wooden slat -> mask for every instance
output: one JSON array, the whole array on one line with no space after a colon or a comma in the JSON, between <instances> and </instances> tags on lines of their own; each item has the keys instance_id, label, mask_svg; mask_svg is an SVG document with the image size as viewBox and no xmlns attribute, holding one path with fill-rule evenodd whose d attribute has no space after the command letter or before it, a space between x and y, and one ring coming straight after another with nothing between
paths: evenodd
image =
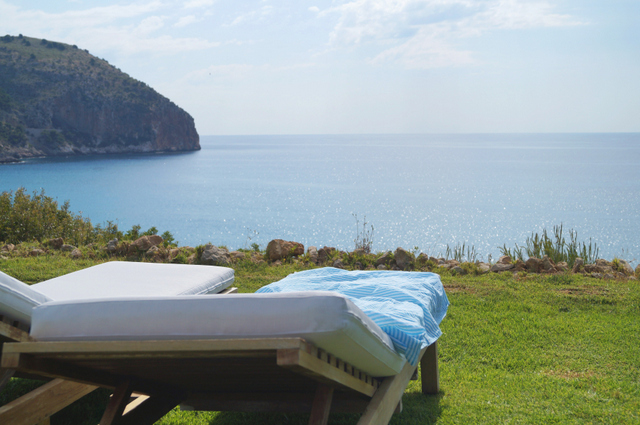
<instances>
[{"instance_id":1,"label":"wooden slat","mask_svg":"<svg viewBox=\"0 0 640 425\"><path fill-rule=\"evenodd\" d=\"M440 391L439 382L439 375L438 358L437 341L428 347L420 363L422 386L422 392L429 395L436 394Z\"/></svg>"},{"instance_id":2,"label":"wooden slat","mask_svg":"<svg viewBox=\"0 0 640 425\"><path fill-rule=\"evenodd\" d=\"M327 425L329 415L331 408L334 388L324 384L318 384L315 395L310 416L309 425Z\"/></svg>"},{"instance_id":3,"label":"wooden slat","mask_svg":"<svg viewBox=\"0 0 640 425\"><path fill-rule=\"evenodd\" d=\"M64 354L79 356L85 355L89 356L94 355L105 356L109 354L116 356L128 356L136 354L143 356L149 356L155 354L166 356L184 357L186 353L203 353L209 356L215 356L217 351L221 356L226 352L247 352L248 356L257 351L285 349L306 349L307 343L300 338L258 338L254 339L226 339L204 340L175 340L159 341L155 340L143 341L79 341L12 343L5 344L3 351L7 353L19 353L42 354L60 358Z\"/></svg>"},{"instance_id":4,"label":"wooden slat","mask_svg":"<svg viewBox=\"0 0 640 425\"><path fill-rule=\"evenodd\" d=\"M33 337L30 337L27 330L23 330L8 323L4 321L0 321L0 336L6 341L14 341L21 342L34 341Z\"/></svg>"},{"instance_id":5,"label":"wooden slat","mask_svg":"<svg viewBox=\"0 0 640 425\"><path fill-rule=\"evenodd\" d=\"M401 371L396 375L385 379L379 387L357 425L370 425L387 424L394 412L398 407L405 389L408 384L413 373L417 366L413 366L407 362ZM420 359L424 354L426 348L420 354Z\"/></svg>"},{"instance_id":6,"label":"wooden slat","mask_svg":"<svg viewBox=\"0 0 640 425\"><path fill-rule=\"evenodd\" d=\"M0 424L7 425L32 425L45 420L50 416L63 408L96 389L96 387L63 380L59 379L55 379L43 385L23 396L1 407L0 408Z\"/></svg>"},{"instance_id":7,"label":"wooden slat","mask_svg":"<svg viewBox=\"0 0 640 425\"><path fill-rule=\"evenodd\" d=\"M329 356L329 363L317 358L302 350L283 349L278 351L277 365L304 374L318 380L320 382L339 384L372 397L376 390L376 386L372 381L368 382L357 378L337 368L337 362L334 356Z\"/></svg>"}]
</instances>

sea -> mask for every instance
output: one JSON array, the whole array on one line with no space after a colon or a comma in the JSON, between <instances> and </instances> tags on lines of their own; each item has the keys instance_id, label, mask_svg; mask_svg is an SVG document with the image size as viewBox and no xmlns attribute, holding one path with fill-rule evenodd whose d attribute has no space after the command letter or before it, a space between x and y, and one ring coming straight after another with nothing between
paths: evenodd
<instances>
[{"instance_id":1,"label":"sea","mask_svg":"<svg viewBox=\"0 0 640 425\"><path fill-rule=\"evenodd\" d=\"M478 260L497 259L503 247L523 246L530 235L562 225L566 238L573 229L581 242L598 247L602 259L622 258L636 263L640 256L640 133L560 134L295 135L201 136L201 151L169 154L82 156L34 159L15 164L0 165L0 191L14 191L23 186L28 192L41 191L61 203L68 200L73 211L91 219L94 224L116 223L122 231L139 224L143 231L153 226L161 232L170 231L181 247L211 243L231 249L258 247L264 249L270 240L278 238L318 247L329 246L352 251L357 241L369 237L373 251L394 250L398 247L435 256L445 255L447 248L472 248Z\"/></svg>"}]
</instances>

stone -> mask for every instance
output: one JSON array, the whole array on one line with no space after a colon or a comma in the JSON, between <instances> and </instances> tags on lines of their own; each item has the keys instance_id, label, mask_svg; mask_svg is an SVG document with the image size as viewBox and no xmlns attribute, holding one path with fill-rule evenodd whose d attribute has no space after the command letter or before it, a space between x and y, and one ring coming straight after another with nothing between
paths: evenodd
<instances>
[{"instance_id":1,"label":"stone","mask_svg":"<svg viewBox=\"0 0 640 425\"><path fill-rule=\"evenodd\" d=\"M173 260L180 254L181 250L178 248L174 248L169 250L169 257L168 257L170 261Z\"/></svg>"},{"instance_id":2,"label":"stone","mask_svg":"<svg viewBox=\"0 0 640 425\"><path fill-rule=\"evenodd\" d=\"M288 258L294 256L299 256L304 254L304 245L300 243L296 242L289 241L285 241L281 239L274 239L268 243L266 250L266 256L269 261L276 261Z\"/></svg>"},{"instance_id":3,"label":"stone","mask_svg":"<svg viewBox=\"0 0 640 425\"><path fill-rule=\"evenodd\" d=\"M574 262L574 264L572 268L572 272L574 273L577 273L584 269L584 260L582 259L583 258L577 257Z\"/></svg>"},{"instance_id":4,"label":"stone","mask_svg":"<svg viewBox=\"0 0 640 425\"><path fill-rule=\"evenodd\" d=\"M482 262L478 262L477 265L478 271L483 274L489 273L491 271L491 267L488 263Z\"/></svg>"},{"instance_id":5,"label":"stone","mask_svg":"<svg viewBox=\"0 0 640 425\"><path fill-rule=\"evenodd\" d=\"M588 273L602 273L604 272L604 268L599 266L595 264L585 264L584 267L585 272Z\"/></svg>"},{"instance_id":6,"label":"stone","mask_svg":"<svg viewBox=\"0 0 640 425\"><path fill-rule=\"evenodd\" d=\"M363 264L361 262L357 261L354 265L354 269L359 270L363 270L364 268Z\"/></svg>"},{"instance_id":7,"label":"stone","mask_svg":"<svg viewBox=\"0 0 640 425\"><path fill-rule=\"evenodd\" d=\"M561 261L556 264L556 269L559 271L564 272L568 270L569 269L568 264L567 262Z\"/></svg>"},{"instance_id":8,"label":"stone","mask_svg":"<svg viewBox=\"0 0 640 425\"><path fill-rule=\"evenodd\" d=\"M82 252L77 248L76 248L71 252L70 257L76 259L82 258Z\"/></svg>"},{"instance_id":9,"label":"stone","mask_svg":"<svg viewBox=\"0 0 640 425\"><path fill-rule=\"evenodd\" d=\"M465 275L469 273L466 270L459 266L455 266L451 268L451 272L457 275Z\"/></svg>"},{"instance_id":10,"label":"stone","mask_svg":"<svg viewBox=\"0 0 640 425\"><path fill-rule=\"evenodd\" d=\"M375 262L376 266L383 265L387 266L393 259L393 255L390 251L386 251L382 256L378 258Z\"/></svg>"},{"instance_id":11,"label":"stone","mask_svg":"<svg viewBox=\"0 0 640 425\"><path fill-rule=\"evenodd\" d=\"M498 258L497 264L504 264L504 265L513 263L511 257L507 255L504 255Z\"/></svg>"},{"instance_id":12,"label":"stone","mask_svg":"<svg viewBox=\"0 0 640 425\"><path fill-rule=\"evenodd\" d=\"M45 254L45 251L41 249L33 249L30 251L30 255L33 256L39 256Z\"/></svg>"},{"instance_id":13,"label":"stone","mask_svg":"<svg viewBox=\"0 0 640 425\"><path fill-rule=\"evenodd\" d=\"M491 267L491 271L494 272L500 272L514 269L516 265L509 263L510 264L496 263Z\"/></svg>"},{"instance_id":14,"label":"stone","mask_svg":"<svg viewBox=\"0 0 640 425\"><path fill-rule=\"evenodd\" d=\"M604 267L611 266L611 263L604 259L596 259L595 263L597 267L598 266L604 268Z\"/></svg>"},{"instance_id":15,"label":"stone","mask_svg":"<svg viewBox=\"0 0 640 425\"><path fill-rule=\"evenodd\" d=\"M553 261L547 256L544 256L542 260L542 271L546 272L547 273L552 273L556 272L555 265Z\"/></svg>"},{"instance_id":16,"label":"stone","mask_svg":"<svg viewBox=\"0 0 640 425\"><path fill-rule=\"evenodd\" d=\"M542 261L539 259L535 257L529 257L525 263L526 268L528 272L535 273L539 273L542 269Z\"/></svg>"},{"instance_id":17,"label":"stone","mask_svg":"<svg viewBox=\"0 0 640 425\"><path fill-rule=\"evenodd\" d=\"M620 259L619 261L622 266L623 270L621 271L626 275L630 275L634 274L634 271L630 264L625 260Z\"/></svg>"},{"instance_id":18,"label":"stone","mask_svg":"<svg viewBox=\"0 0 640 425\"><path fill-rule=\"evenodd\" d=\"M107 243L107 247L106 247L108 252L113 253L117 251L118 245L118 239L112 239Z\"/></svg>"},{"instance_id":19,"label":"stone","mask_svg":"<svg viewBox=\"0 0 640 425\"><path fill-rule=\"evenodd\" d=\"M211 244L207 244L204 248L200 260L202 264L224 266L230 265L231 259L228 250L215 246Z\"/></svg>"},{"instance_id":20,"label":"stone","mask_svg":"<svg viewBox=\"0 0 640 425\"><path fill-rule=\"evenodd\" d=\"M424 253L420 253L416 259L416 262L423 264L427 263L429 261L429 257L428 255Z\"/></svg>"},{"instance_id":21,"label":"stone","mask_svg":"<svg viewBox=\"0 0 640 425\"><path fill-rule=\"evenodd\" d=\"M14 250L15 249L15 245L10 243L6 244L0 249L0 251L5 252L10 252Z\"/></svg>"},{"instance_id":22,"label":"stone","mask_svg":"<svg viewBox=\"0 0 640 425\"><path fill-rule=\"evenodd\" d=\"M366 255L367 253L365 249L361 248L356 248L352 253L353 255L362 256Z\"/></svg>"},{"instance_id":23,"label":"stone","mask_svg":"<svg viewBox=\"0 0 640 425\"><path fill-rule=\"evenodd\" d=\"M60 237L58 238L49 239L47 242L47 245L54 249L61 249L62 245L63 247L64 242L63 238Z\"/></svg>"},{"instance_id":24,"label":"stone","mask_svg":"<svg viewBox=\"0 0 640 425\"><path fill-rule=\"evenodd\" d=\"M318 263L318 252L317 247L313 246L310 246L307 251L310 261L316 264Z\"/></svg>"},{"instance_id":25,"label":"stone","mask_svg":"<svg viewBox=\"0 0 640 425\"><path fill-rule=\"evenodd\" d=\"M318 250L318 264L322 264L326 263L331 256L336 250L336 248L332 247L326 247L326 246Z\"/></svg>"},{"instance_id":26,"label":"stone","mask_svg":"<svg viewBox=\"0 0 640 425\"><path fill-rule=\"evenodd\" d=\"M337 268L344 269L344 265L341 259L339 258L333 262L333 267Z\"/></svg>"},{"instance_id":27,"label":"stone","mask_svg":"<svg viewBox=\"0 0 640 425\"><path fill-rule=\"evenodd\" d=\"M65 244L60 247L60 250L64 252L70 252L77 248L73 245Z\"/></svg>"},{"instance_id":28,"label":"stone","mask_svg":"<svg viewBox=\"0 0 640 425\"><path fill-rule=\"evenodd\" d=\"M636 265L635 273L636 275L640 275L640 263L637 267Z\"/></svg>"},{"instance_id":29,"label":"stone","mask_svg":"<svg viewBox=\"0 0 640 425\"><path fill-rule=\"evenodd\" d=\"M520 259L517 259L514 265L514 271L518 272L523 271L527 270L525 262Z\"/></svg>"},{"instance_id":30,"label":"stone","mask_svg":"<svg viewBox=\"0 0 640 425\"><path fill-rule=\"evenodd\" d=\"M610 280L615 278L615 276L613 274L607 273L604 275L604 279Z\"/></svg>"},{"instance_id":31,"label":"stone","mask_svg":"<svg viewBox=\"0 0 640 425\"><path fill-rule=\"evenodd\" d=\"M386 265L382 264L378 264L380 265L377 265L376 269L379 270L385 270L387 269Z\"/></svg>"},{"instance_id":32,"label":"stone","mask_svg":"<svg viewBox=\"0 0 640 425\"><path fill-rule=\"evenodd\" d=\"M400 269L404 269L410 266L414 260L414 258L412 254L400 247L398 247L394 253L394 257L396 264Z\"/></svg>"},{"instance_id":33,"label":"stone","mask_svg":"<svg viewBox=\"0 0 640 425\"><path fill-rule=\"evenodd\" d=\"M593 272L590 274L592 278L601 279L603 278L603 274L601 273Z\"/></svg>"},{"instance_id":34,"label":"stone","mask_svg":"<svg viewBox=\"0 0 640 425\"><path fill-rule=\"evenodd\" d=\"M231 253L230 251L230 256L233 261L237 261L241 260L245 258L245 254L241 252L237 251L232 251Z\"/></svg>"},{"instance_id":35,"label":"stone","mask_svg":"<svg viewBox=\"0 0 640 425\"><path fill-rule=\"evenodd\" d=\"M132 252L136 250L142 251L146 251L155 246L160 244L164 241L160 236L156 235L146 236L146 235L139 238L135 241L129 246L129 252Z\"/></svg>"}]
</instances>

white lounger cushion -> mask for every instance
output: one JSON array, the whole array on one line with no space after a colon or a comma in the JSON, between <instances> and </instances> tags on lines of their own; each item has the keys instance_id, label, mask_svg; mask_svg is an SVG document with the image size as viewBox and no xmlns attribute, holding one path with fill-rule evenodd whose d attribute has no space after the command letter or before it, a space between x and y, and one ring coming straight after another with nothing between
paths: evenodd
<instances>
[{"instance_id":1,"label":"white lounger cushion","mask_svg":"<svg viewBox=\"0 0 640 425\"><path fill-rule=\"evenodd\" d=\"M46 295L56 301L118 297L168 296L180 295L199 295L219 292L231 285L234 279L234 270L230 268L213 266L127 262L113 261L87 268L33 285L32 288Z\"/></svg>"},{"instance_id":2,"label":"white lounger cushion","mask_svg":"<svg viewBox=\"0 0 640 425\"><path fill-rule=\"evenodd\" d=\"M53 300L60 301L87 299L158 296L193 295L218 293L231 285L234 279L234 270L230 268L211 266L125 262L114 261L101 264L39 283L30 286L0 271L0 315L29 325L31 321L31 311L36 306Z\"/></svg>"},{"instance_id":3,"label":"white lounger cushion","mask_svg":"<svg viewBox=\"0 0 640 425\"><path fill-rule=\"evenodd\" d=\"M223 297L213 296L153 297L134 299L52 302L34 308L31 335L40 341L83 340L139 340L301 337L373 376L389 376L398 373L406 362L404 357L396 353L388 336L367 316L347 298L337 293L314 291L267 294L241 294Z\"/></svg>"},{"instance_id":4,"label":"white lounger cushion","mask_svg":"<svg viewBox=\"0 0 640 425\"><path fill-rule=\"evenodd\" d=\"M30 323L31 313L33 308L41 304L51 301L49 297L39 292L34 290L28 285L4 273L0 272L0 315L12 321L18 321L27 325Z\"/></svg>"}]
</instances>

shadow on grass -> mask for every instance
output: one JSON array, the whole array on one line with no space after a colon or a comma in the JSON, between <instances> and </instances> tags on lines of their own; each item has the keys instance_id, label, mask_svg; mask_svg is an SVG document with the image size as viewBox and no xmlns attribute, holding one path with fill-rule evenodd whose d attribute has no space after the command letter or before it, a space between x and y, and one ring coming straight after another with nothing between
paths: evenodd
<instances>
[{"instance_id":1,"label":"shadow on grass","mask_svg":"<svg viewBox=\"0 0 640 425\"><path fill-rule=\"evenodd\" d=\"M403 413L393 415L389 425L428 425L437 423L442 413L441 400L445 393L442 392L434 396L426 396L420 393L408 393L403 396ZM208 425L242 425L246 424L265 425L276 425L280 424L295 425L308 425L309 414L258 413L222 412L210 421ZM329 425L356 425L361 415L357 414L330 414L329 419Z\"/></svg>"}]
</instances>

